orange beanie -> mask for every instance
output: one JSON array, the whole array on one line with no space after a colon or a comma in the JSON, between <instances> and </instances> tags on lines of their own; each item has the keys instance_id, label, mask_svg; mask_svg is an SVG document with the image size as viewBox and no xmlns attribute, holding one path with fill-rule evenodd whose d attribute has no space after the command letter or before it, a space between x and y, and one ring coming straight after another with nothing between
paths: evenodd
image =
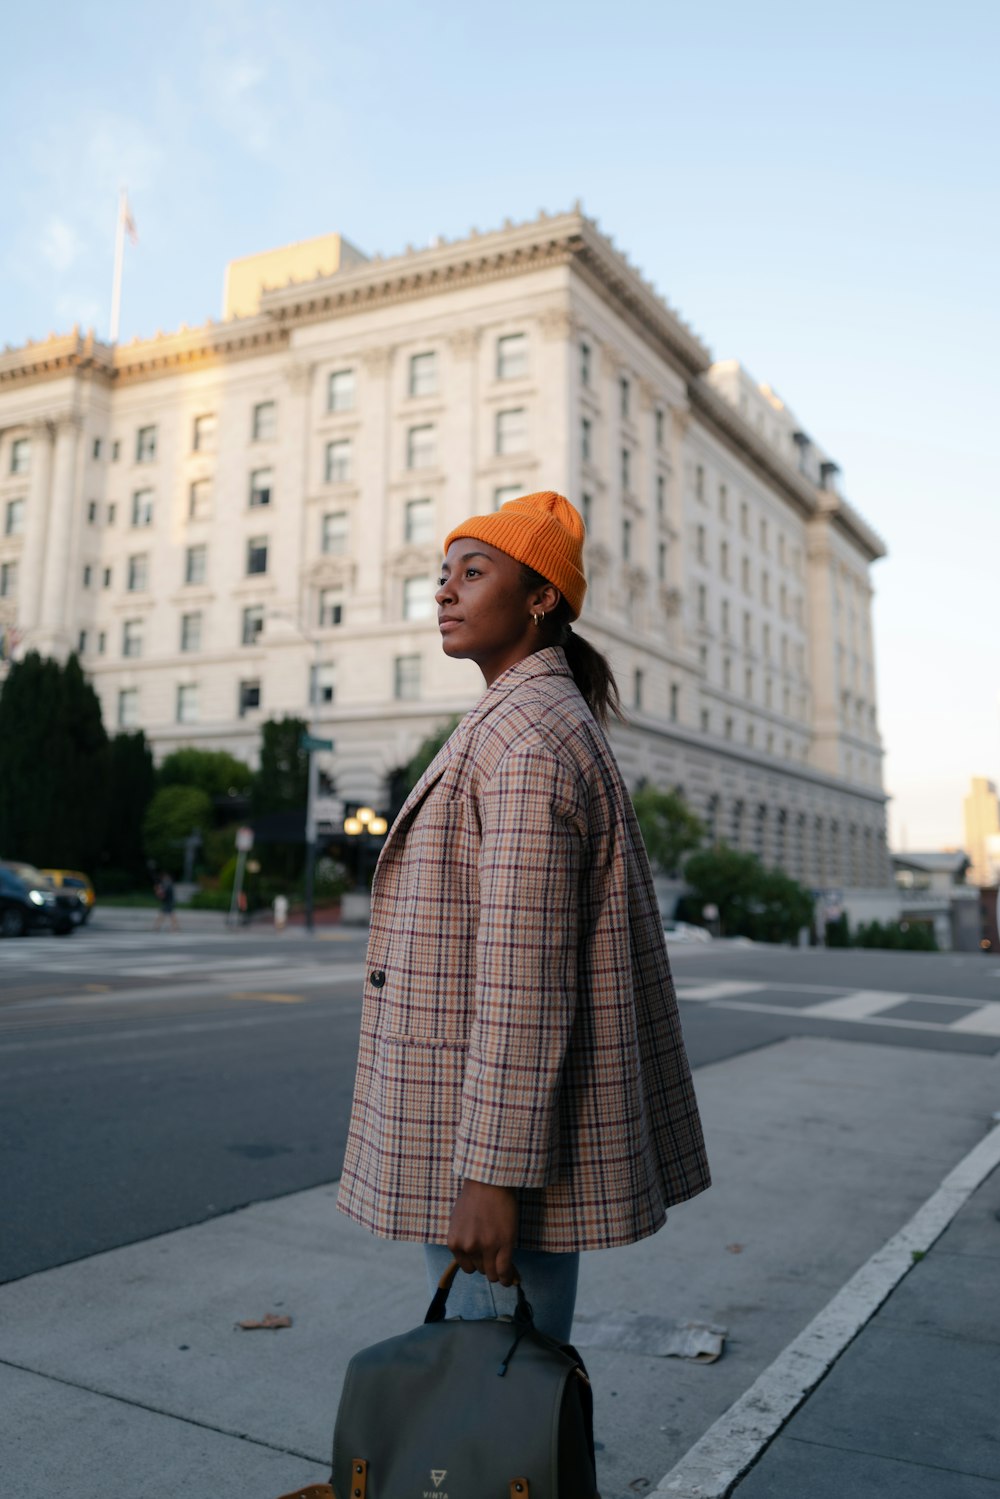
<instances>
[{"instance_id":1,"label":"orange beanie","mask_svg":"<svg viewBox=\"0 0 1000 1499\"><path fill-rule=\"evenodd\" d=\"M457 538L469 537L491 545L534 570L559 589L576 619L582 607L587 585L581 562L585 529L580 513L564 496L552 491L542 491L507 501L497 512L470 518L453 529L445 539L444 550Z\"/></svg>"}]
</instances>

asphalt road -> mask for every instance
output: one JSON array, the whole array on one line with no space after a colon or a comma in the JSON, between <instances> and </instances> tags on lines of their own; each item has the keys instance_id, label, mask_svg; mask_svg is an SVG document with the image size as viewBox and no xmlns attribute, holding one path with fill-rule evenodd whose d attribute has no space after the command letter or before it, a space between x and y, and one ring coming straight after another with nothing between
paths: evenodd
<instances>
[{"instance_id":1,"label":"asphalt road","mask_svg":"<svg viewBox=\"0 0 1000 1499\"><path fill-rule=\"evenodd\" d=\"M333 1180L339 1173L350 1102L363 976L364 936L333 931L310 939L301 930L224 932L215 924L153 936L142 918L119 919L60 940L42 937L0 943L0 1179L3 1183L0 1280L11 1280L106 1249L183 1227L248 1204ZM1000 965L990 957L799 951L718 945L672 953L688 1046L694 1068L795 1035L833 1035L841 1039L992 1054L1000 1050Z\"/></svg>"}]
</instances>

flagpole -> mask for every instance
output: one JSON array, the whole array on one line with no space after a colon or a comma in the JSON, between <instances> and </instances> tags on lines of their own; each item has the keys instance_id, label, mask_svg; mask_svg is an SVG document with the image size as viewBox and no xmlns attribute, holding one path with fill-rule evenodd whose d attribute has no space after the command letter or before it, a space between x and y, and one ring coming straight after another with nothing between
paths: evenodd
<instances>
[{"instance_id":1,"label":"flagpole","mask_svg":"<svg viewBox=\"0 0 1000 1499\"><path fill-rule=\"evenodd\" d=\"M110 329L110 344L117 344L119 338L125 225L127 209L127 190L122 186L120 193L115 246L114 277L113 282Z\"/></svg>"}]
</instances>

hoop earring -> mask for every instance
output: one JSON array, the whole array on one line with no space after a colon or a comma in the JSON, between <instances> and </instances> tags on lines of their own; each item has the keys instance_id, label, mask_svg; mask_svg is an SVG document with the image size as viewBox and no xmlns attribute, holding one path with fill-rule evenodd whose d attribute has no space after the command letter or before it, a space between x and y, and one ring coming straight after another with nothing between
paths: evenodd
<instances>
[{"instance_id":1,"label":"hoop earring","mask_svg":"<svg viewBox=\"0 0 1000 1499\"><path fill-rule=\"evenodd\" d=\"M540 626L541 623L545 618L544 610L541 614L532 613L532 618L536 628Z\"/></svg>"}]
</instances>

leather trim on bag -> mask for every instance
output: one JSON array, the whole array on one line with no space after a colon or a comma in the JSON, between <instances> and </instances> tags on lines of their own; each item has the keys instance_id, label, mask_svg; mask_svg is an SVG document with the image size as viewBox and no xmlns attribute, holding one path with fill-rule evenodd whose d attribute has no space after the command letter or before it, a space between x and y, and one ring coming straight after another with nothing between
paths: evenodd
<instances>
[{"instance_id":1,"label":"leather trim on bag","mask_svg":"<svg viewBox=\"0 0 1000 1499\"><path fill-rule=\"evenodd\" d=\"M350 1499L365 1499L367 1486L368 1462L362 1458L354 1458L351 1463L351 1478Z\"/></svg>"},{"instance_id":2,"label":"leather trim on bag","mask_svg":"<svg viewBox=\"0 0 1000 1499\"><path fill-rule=\"evenodd\" d=\"M509 1486L509 1499L530 1499L529 1485L527 1479L523 1477L511 1479Z\"/></svg>"}]
</instances>

